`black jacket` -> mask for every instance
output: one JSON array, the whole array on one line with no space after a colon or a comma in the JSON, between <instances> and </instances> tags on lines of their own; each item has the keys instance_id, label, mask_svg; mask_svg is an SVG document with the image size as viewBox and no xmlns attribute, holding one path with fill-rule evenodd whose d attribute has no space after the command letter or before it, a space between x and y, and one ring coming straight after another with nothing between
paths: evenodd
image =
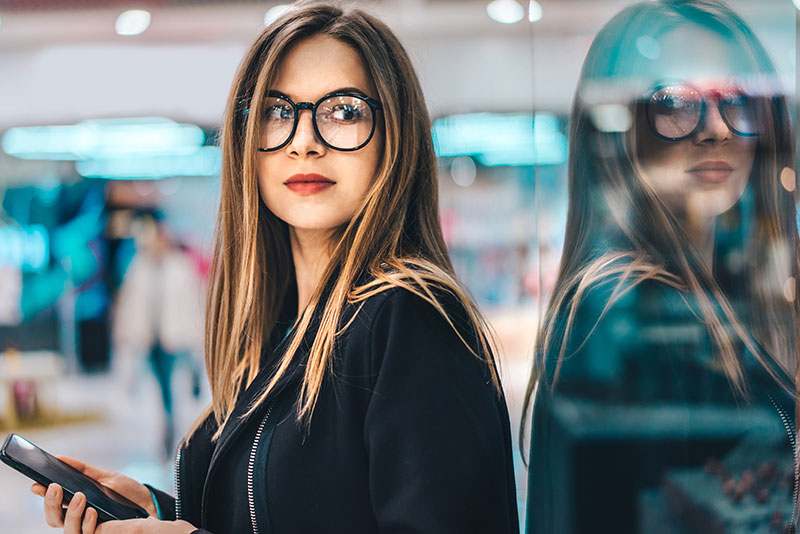
<instances>
[{"instance_id":1,"label":"black jacket","mask_svg":"<svg viewBox=\"0 0 800 534\"><path fill-rule=\"evenodd\" d=\"M158 491L157 496L165 520L177 517L191 522L205 533L256 532L260 534L308 533L516 533L518 526L509 421L504 398L491 384L488 366L471 353L435 308L410 292L395 288L368 298L337 344L331 372L326 376L309 429L295 422L302 362L262 407L246 420L240 417L270 377L266 371L245 391L217 443L209 439L215 427L211 419L179 452L175 467L178 501ZM475 346L463 309L452 299L444 299L446 310L468 343ZM305 357L315 334L312 327L301 349ZM357 305L345 309L344 323L352 316ZM282 349L284 341L272 351L272 365Z\"/></svg>"}]
</instances>

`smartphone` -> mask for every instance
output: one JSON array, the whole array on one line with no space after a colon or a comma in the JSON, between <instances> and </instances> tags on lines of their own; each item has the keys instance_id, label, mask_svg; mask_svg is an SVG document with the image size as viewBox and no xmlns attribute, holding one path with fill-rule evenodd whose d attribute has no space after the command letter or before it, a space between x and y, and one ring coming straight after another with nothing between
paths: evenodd
<instances>
[{"instance_id":1,"label":"smartphone","mask_svg":"<svg viewBox=\"0 0 800 534\"><path fill-rule=\"evenodd\" d=\"M41 449L27 440L16 434L8 434L0 450L0 460L45 487L54 482L63 488L64 504L68 503L77 491L85 495L87 504L98 512L98 522L148 517L147 512L136 504Z\"/></svg>"}]
</instances>

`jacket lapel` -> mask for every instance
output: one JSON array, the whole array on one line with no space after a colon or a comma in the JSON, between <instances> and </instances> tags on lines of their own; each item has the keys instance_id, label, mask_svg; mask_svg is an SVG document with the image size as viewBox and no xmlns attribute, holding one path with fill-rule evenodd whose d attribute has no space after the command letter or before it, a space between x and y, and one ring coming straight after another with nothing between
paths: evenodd
<instances>
[{"instance_id":1,"label":"jacket lapel","mask_svg":"<svg viewBox=\"0 0 800 534\"><path fill-rule=\"evenodd\" d=\"M248 417L243 417L252 405L264 391L272 374L271 369L265 368L244 391L222 431L211 458L203 489L202 509L205 509L213 478L222 459L252 418L259 416L261 409L257 410ZM292 384L300 382L303 376L306 359L319 324L316 316L312 321L293 361L286 373L280 380L270 394L270 398L276 398L281 392ZM270 361L277 362L292 336L287 336L272 352L272 357ZM265 406L270 401L265 401L261 407Z\"/></svg>"},{"instance_id":2,"label":"jacket lapel","mask_svg":"<svg viewBox=\"0 0 800 534\"><path fill-rule=\"evenodd\" d=\"M218 440L211 458L204 485L203 498L204 503L214 474L221 460L235 441L236 437L242 432L249 420L258 414L258 410L246 418L245 415L251 406L264 391L271 376L270 370L264 369L245 390L227 421ZM288 371L270 394L273 398L283 390L296 372L297 365ZM284 348L285 340L273 351L273 355L279 354ZM302 353L296 356L301 357Z\"/></svg>"},{"instance_id":3,"label":"jacket lapel","mask_svg":"<svg viewBox=\"0 0 800 534\"><path fill-rule=\"evenodd\" d=\"M244 416L252 404L265 389L272 374L270 366L264 366L261 372L247 388L241 396L223 429L212 455L203 488L202 509L206 509L206 503L216 469L236 438L246 426L247 422L258 414L259 409L246 418ZM324 288L320 300L293 361L290 367L271 393L269 397L274 398L291 383L302 380L306 360L319 326L321 315L328 298L338 271L335 272ZM266 361L273 362L278 362L292 336L287 334L271 352L271 357ZM281 315L293 317L296 313L296 308L289 308L283 310Z\"/></svg>"}]
</instances>

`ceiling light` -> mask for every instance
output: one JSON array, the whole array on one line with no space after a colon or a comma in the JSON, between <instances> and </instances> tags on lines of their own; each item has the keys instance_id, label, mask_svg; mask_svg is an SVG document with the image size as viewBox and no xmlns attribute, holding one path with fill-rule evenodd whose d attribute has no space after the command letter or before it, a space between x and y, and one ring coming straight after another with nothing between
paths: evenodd
<instances>
[{"instance_id":1,"label":"ceiling light","mask_svg":"<svg viewBox=\"0 0 800 534\"><path fill-rule=\"evenodd\" d=\"M524 18L524 9L520 3L515 0L495 0L487 5L486 9L488 16L497 22L505 24L512 24L518 22Z\"/></svg>"},{"instance_id":2,"label":"ceiling light","mask_svg":"<svg viewBox=\"0 0 800 534\"><path fill-rule=\"evenodd\" d=\"M149 180L185 176L189 177L218 176L221 168L221 152L219 148L214 146L203 146L188 154L162 155L123 157L116 157L104 159L92 159L76 162L76 169L79 175L89 178L120 179L131 180Z\"/></svg>"},{"instance_id":3,"label":"ceiling light","mask_svg":"<svg viewBox=\"0 0 800 534\"><path fill-rule=\"evenodd\" d=\"M201 128L192 124L180 124L165 118L130 118L126 119L101 119L84 121L74 125L67 125L11 128L3 135L1 144L4 151L10 155L23 159L46 160L80 160L129 156L189 154L204 144L205 134Z\"/></svg>"},{"instance_id":4,"label":"ceiling light","mask_svg":"<svg viewBox=\"0 0 800 534\"><path fill-rule=\"evenodd\" d=\"M541 19L543 14L541 5L535 0L530 0L529 4L528 17L529 22L533 23Z\"/></svg>"},{"instance_id":5,"label":"ceiling light","mask_svg":"<svg viewBox=\"0 0 800 534\"><path fill-rule=\"evenodd\" d=\"M451 177L456 184L463 187L468 187L475 181L477 174L477 168L473 159L469 156L458 156L453 159L450 169Z\"/></svg>"},{"instance_id":6,"label":"ceiling light","mask_svg":"<svg viewBox=\"0 0 800 534\"><path fill-rule=\"evenodd\" d=\"M151 19L151 15L148 11L136 9L126 11L119 15L116 21L115 27L118 34L124 36L133 36L141 34L149 27Z\"/></svg>"},{"instance_id":7,"label":"ceiling light","mask_svg":"<svg viewBox=\"0 0 800 534\"><path fill-rule=\"evenodd\" d=\"M470 156L479 163L486 166L508 165L515 166L546 165L557 165L565 162L567 153L567 139L561 131L558 119L553 115L544 113L528 114L511 114L477 113L475 114L459 115L438 119L434 123L432 132L437 156L446 157ZM459 165L466 163L463 159Z\"/></svg>"},{"instance_id":8,"label":"ceiling light","mask_svg":"<svg viewBox=\"0 0 800 534\"><path fill-rule=\"evenodd\" d=\"M648 35L642 35L636 41L636 46L640 54L646 58L653 60L659 59L660 53L660 44L656 39Z\"/></svg>"},{"instance_id":9,"label":"ceiling light","mask_svg":"<svg viewBox=\"0 0 800 534\"><path fill-rule=\"evenodd\" d=\"M285 4L279 4L269 9L266 13L264 17L264 23L265 27L268 26L290 10L292 6Z\"/></svg>"}]
</instances>

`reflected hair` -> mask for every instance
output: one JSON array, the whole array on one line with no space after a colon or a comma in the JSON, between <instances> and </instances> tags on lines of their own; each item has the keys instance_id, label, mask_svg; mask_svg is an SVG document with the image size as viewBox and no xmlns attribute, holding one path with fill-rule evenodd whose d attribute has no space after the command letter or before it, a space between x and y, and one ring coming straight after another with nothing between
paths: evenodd
<instances>
[{"instance_id":1,"label":"reflected hair","mask_svg":"<svg viewBox=\"0 0 800 534\"><path fill-rule=\"evenodd\" d=\"M637 157L636 128L641 126L642 105L637 101L648 59L637 50L636 41L644 36L656 38L687 23L710 30L731 43L749 67L754 80L775 82L777 74L768 54L745 22L723 3L715 0L665 0L635 4L621 11L601 29L592 44L584 62L572 108L569 135L571 150L568 165L568 213L563 251L554 289L540 324L535 345L534 364L524 401L523 422L537 391L553 391L568 348L585 342L568 343L582 298L599 283L612 282L613 289L598 322L621 297L645 280L657 280L696 300L701 322L706 326L716 362L738 396L747 396L747 385L740 345L744 347L783 388L793 394L796 368L798 289L790 280L798 280L798 242L795 203L796 177L794 170L793 140L787 102L774 83L755 100L761 121L755 159L746 194L753 212L743 249L743 279L754 282L748 285L745 310L737 309L689 241L679 213L673 213L643 179ZM595 122L592 107L597 103L598 86L621 90L632 120L630 128L604 132Z\"/></svg>"},{"instance_id":2,"label":"reflected hair","mask_svg":"<svg viewBox=\"0 0 800 534\"><path fill-rule=\"evenodd\" d=\"M262 405L299 356L301 345L314 317L318 317L318 328L308 355L301 384L297 418L307 426L314 411L323 381L330 373L335 342L351 323L342 326L342 311L348 303L357 306L371 296L394 287L405 288L431 304L441 313L474 355L487 363L492 381L499 392L499 380L494 363L492 335L475 304L456 279L440 227L438 207L438 179L429 118L418 79L402 45L386 25L361 10L340 8L330 4L307 3L294 7L267 27L252 45L239 68L231 88L221 134L222 157L220 206L216 224L213 265L207 298L205 357L212 395L211 405L195 424L189 436L212 414L217 423L217 440L236 403L238 393L255 379L262 368L261 356L294 276L288 226L267 209L259 196L257 170L259 123L264 99L275 82L281 60L294 45L311 36L324 35L338 40L357 50L374 85L382 105L384 148L374 179L354 217L336 232L330 259L320 283L292 329L285 351L279 355L268 383L247 414ZM474 347L467 342L439 302L443 293L454 297L465 309L471 331L465 336L477 341Z\"/></svg>"}]
</instances>

